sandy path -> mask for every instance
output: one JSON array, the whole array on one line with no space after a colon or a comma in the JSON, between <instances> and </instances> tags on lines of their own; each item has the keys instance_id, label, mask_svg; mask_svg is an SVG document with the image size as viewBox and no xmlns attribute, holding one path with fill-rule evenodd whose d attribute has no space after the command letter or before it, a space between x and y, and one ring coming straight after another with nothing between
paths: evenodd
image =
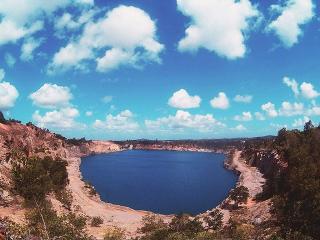
<instances>
[{"instance_id":1,"label":"sandy path","mask_svg":"<svg viewBox=\"0 0 320 240\"><path fill-rule=\"evenodd\" d=\"M248 188L250 197L248 204L257 194L262 192L264 183L265 183L265 179L262 174L256 167L252 167L246 164L242 158L241 160L240 154L241 156L241 151L236 151L231 161L230 166L231 168L240 172L239 180L238 181L237 186L244 186Z\"/></svg>"}]
</instances>

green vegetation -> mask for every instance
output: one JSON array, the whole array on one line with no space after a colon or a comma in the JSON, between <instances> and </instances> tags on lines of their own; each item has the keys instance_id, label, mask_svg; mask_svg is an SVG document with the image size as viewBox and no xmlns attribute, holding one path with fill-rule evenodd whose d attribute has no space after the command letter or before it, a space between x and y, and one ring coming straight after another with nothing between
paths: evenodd
<instances>
[{"instance_id":1,"label":"green vegetation","mask_svg":"<svg viewBox=\"0 0 320 240\"><path fill-rule=\"evenodd\" d=\"M230 199L234 201L235 202L235 206L238 208L240 204L245 204L247 201L249 196L249 192L248 188L243 186L238 186L240 187L237 187L230 192Z\"/></svg>"},{"instance_id":2,"label":"green vegetation","mask_svg":"<svg viewBox=\"0 0 320 240\"><path fill-rule=\"evenodd\" d=\"M12 177L14 186L14 190L25 199L26 203L31 204L43 201L48 193L62 191L68 183L68 176L66 168L67 164L66 161L59 159L54 160L50 157L46 157L42 159L35 157L30 158L21 158L13 163L12 173Z\"/></svg>"},{"instance_id":3,"label":"green vegetation","mask_svg":"<svg viewBox=\"0 0 320 240\"><path fill-rule=\"evenodd\" d=\"M86 218L83 216L78 216L72 213L65 214L61 216L58 216L49 203L44 201L41 204L34 208L29 210L26 215L27 223L28 227L28 231L31 235L40 237L42 239L54 239L77 240L87 240L92 239L85 233L84 229L86 225Z\"/></svg>"},{"instance_id":4,"label":"green vegetation","mask_svg":"<svg viewBox=\"0 0 320 240\"><path fill-rule=\"evenodd\" d=\"M91 221L91 226L94 227L99 227L102 223L103 225L103 219L100 217L93 217Z\"/></svg>"},{"instance_id":5,"label":"green vegetation","mask_svg":"<svg viewBox=\"0 0 320 240\"><path fill-rule=\"evenodd\" d=\"M124 231L118 228L113 228L111 229L110 229L106 232L104 236L104 240L126 240Z\"/></svg>"},{"instance_id":6,"label":"green vegetation","mask_svg":"<svg viewBox=\"0 0 320 240\"><path fill-rule=\"evenodd\" d=\"M204 220L208 227L206 228L209 230L217 231L217 230L221 229L223 222L222 223L223 218L223 214L217 209L215 209L209 213L208 216L204 217Z\"/></svg>"},{"instance_id":7,"label":"green vegetation","mask_svg":"<svg viewBox=\"0 0 320 240\"><path fill-rule=\"evenodd\" d=\"M203 219L196 217L192 217L186 214L181 214L176 216L172 219L170 223L166 223L159 217L155 215L149 215L144 217L142 221L142 226L139 231L143 236L136 238L136 240L189 240L187 239L194 240L221 239L223 239L220 231L222 226L222 213L218 210L214 210L208 214L208 216ZM203 227L207 224L207 228Z\"/></svg>"},{"instance_id":8,"label":"green vegetation","mask_svg":"<svg viewBox=\"0 0 320 240\"><path fill-rule=\"evenodd\" d=\"M270 180L272 182L274 198L274 204L279 221L283 224L283 234L286 235L290 234L299 235L299 239L305 239L308 237L318 238L320 234L320 145L320 129L313 126L311 122L307 122L303 131L296 130L290 131L283 129L279 132L275 142L275 147L280 154L281 158L287 162L287 167L282 170L280 175Z\"/></svg>"}]
</instances>

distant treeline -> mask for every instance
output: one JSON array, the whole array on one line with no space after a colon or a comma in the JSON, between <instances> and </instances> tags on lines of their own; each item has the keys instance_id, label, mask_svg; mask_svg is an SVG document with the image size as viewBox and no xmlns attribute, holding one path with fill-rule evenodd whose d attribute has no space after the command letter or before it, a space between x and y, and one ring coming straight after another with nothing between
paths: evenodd
<instances>
[{"instance_id":1,"label":"distant treeline","mask_svg":"<svg viewBox=\"0 0 320 240\"><path fill-rule=\"evenodd\" d=\"M155 145L168 146L187 146L200 148L205 149L226 149L233 148L242 149L245 145L252 142L253 144L266 142L271 141L276 137L273 136L263 136L265 137L247 138L221 139L214 139L184 140L153 140L143 139L135 140L117 141L113 141L121 146L128 146L132 145L133 147L138 146L146 146L146 147Z\"/></svg>"}]
</instances>

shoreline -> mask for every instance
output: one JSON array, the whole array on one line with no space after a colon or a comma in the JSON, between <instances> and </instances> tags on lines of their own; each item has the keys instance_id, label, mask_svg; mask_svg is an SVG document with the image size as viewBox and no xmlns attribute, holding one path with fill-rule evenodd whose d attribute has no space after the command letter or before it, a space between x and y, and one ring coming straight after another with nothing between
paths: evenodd
<instances>
[{"instance_id":1,"label":"shoreline","mask_svg":"<svg viewBox=\"0 0 320 240\"><path fill-rule=\"evenodd\" d=\"M101 151L93 151L89 154L84 154L81 156L67 158L69 165L67 168L70 182L69 187L72 192L74 204L80 206L78 211L90 217L100 216L105 222L99 227L89 227L87 232L101 240L105 231L109 227L119 227L126 230L126 233L131 236L137 236L137 228L141 227L141 221L143 217L149 214L155 214L161 217L166 221L170 221L174 215L169 215L159 214L143 210L136 210L129 207L105 202L101 200L99 194L92 196L85 190L85 186L80 169L81 158L92 155L116 152L132 149L120 149L118 145L117 149L109 150L107 151L99 149ZM235 187L244 186L248 188L250 197L247 205L253 206L255 202L253 199L258 193L262 191L262 187L265 181L262 175L257 168L249 166L239 158L242 151L236 150L234 154L230 157L230 151L214 151L206 149L198 149L194 148L190 149L179 148L175 149L147 149L139 148L138 150L154 150L177 151L202 152L222 153L226 155L226 159L224 161L224 167L239 174ZM224 216L223 222L226 224L229 220L232 211L222 208L223 203L228 199L228 197L215 208L220 209ZM205 216L211 209L203 213L196 215L199 216Z\"/></svg>"}]
</instances>

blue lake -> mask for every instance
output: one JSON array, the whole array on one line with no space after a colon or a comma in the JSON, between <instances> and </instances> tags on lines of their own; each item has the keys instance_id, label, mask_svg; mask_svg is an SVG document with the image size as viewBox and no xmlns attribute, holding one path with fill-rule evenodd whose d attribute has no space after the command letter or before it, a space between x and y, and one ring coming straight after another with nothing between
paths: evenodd
<instances>
[{"instance_id":1,"label":"blue lake","mask_svg":"<svg viewBox=\"0 0 320 240\"><path fill-rule=\"evenodd\" d=\"M90 156L83 158L80 168L84 179L92 183L104 201L119 205L127 206L137 210L148 210L156 213L169 214L185 213L196 214L204 212L217 206L227 195L231 188L235 186L237 176L232 172L223 168L223 162L225 158L224 154L192 152L135 150Z\"/></svg>"}]
</instances>

